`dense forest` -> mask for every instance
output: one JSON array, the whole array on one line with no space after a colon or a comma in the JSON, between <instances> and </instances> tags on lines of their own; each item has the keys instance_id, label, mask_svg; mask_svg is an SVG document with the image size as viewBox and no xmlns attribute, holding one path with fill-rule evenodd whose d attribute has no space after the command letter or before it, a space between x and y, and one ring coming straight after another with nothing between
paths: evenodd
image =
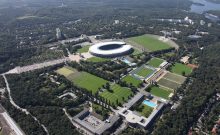
<instances>
[{"instance_id":1,"label":"dense forest","mask_svg":"<svg viewBox=\"0 0 220 135\"><path fill-rule=\"evenodd\" d=\"M215 124L219 122L219 118L218 115L219 117L220 107L220 103L216 103L213 107L208 115L203 122L204 123L203 125L203 129L204 127L205 131L209 132L212 131L213 128ZM217 133L220 133L220 130L218 129Z\"/></svg>"},{"instance_id":2,"label":"dense forest","mask_svg":"<svg viewBox=\"0 0 220 135\"><path fill-rule=\"evenodd\" d=\"M86 97L79 93L75 93L81 98L73 99L75 100L69 99L61 99L57 97L65 91L68 92L75 91L74 87L72 87L71 83L61 76L56 77L57 73L51 72L54 68L56 69L57 67L48 67L50 68L40 70L33 72L26 73L18 75L8 75L7 77L10 84L11 92L14 100L17 104L23 108L25 108L30 111L33 116L37 117L40 122L46 126L50 134L63 135L63 133L70 135L78 134L74 127L64 113L63 108L66 108L70 114L74 114L82 110L79 106L86 101ZM45 134L41 127L33 119L33 118L28 115L26 115L13 107L9 102L8 98L1 100L1 102L10 114L22 128L24 132L30 135L39 134ZM61 83L59 85L51 80L52 78ZM33 133L31 132L36 131Z\"/></svg>"},{"instance_id":3,"label":"dense forest","mask_svg":"<svg viewBox=\"0 0 220 135\"><path fill-rule=\"evenodd\" d=\"M5 84L4 79L1 75L0 78L0 88L6 87L5 86Z\"/></svg>"}]
</instances>

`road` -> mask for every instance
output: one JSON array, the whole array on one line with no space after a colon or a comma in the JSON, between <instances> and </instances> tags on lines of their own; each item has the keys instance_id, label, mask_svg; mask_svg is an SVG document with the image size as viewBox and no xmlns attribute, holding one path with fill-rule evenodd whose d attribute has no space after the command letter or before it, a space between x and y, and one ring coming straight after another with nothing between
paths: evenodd
<instances>
[{"instance_id":1,"label":"road","mask_svg":"<svg viewBox=\"0 0 220 135\"><path fill-rule=\"evenodd\" d=\"M11 95L11 91L9 85L9 84L5 75L4 74L2 75L5 81L7 92L8 90L8 94L10 102L15 108L21 111L27 115L29 115L40 125L42 125L41 126L47 134L48 135L49 135L49 133L47 129L44 125L40 123L41 122L26 109L22 108L15 103Z\"/></svg>"},{"instance_id":2,"label":"road","mask_svg":"<svg viewBox=\"0 0 220 135\"><path fill-rule=\"evenodd\" d=\"M6 113L8 112L3 112L5 113L1 113L1 114L5 119L7 123L10 127L15 133L17 135L25 135L22 130L18 127L11 117Z\"/></svg>"},{"instance_id":3,"label":"road","mask_svg":"<svg viewBox=\"0 0 220 135\"><path fill-rule=\"evenodd\" d=\"M0 103L0 121L2 129L1 128L2 132L0 133L4 134L17 135L25 135L25 134L17 124L10 116L6 111L2 105Z\"/></svg>"},{"instance_id":4,"label":"road","mask_svg":"<svg viewBox=\"0 0 220 135\"><path fill-rule=\"evenodd\" d=\"M48 61L42 63L38 63L31 65L21 67L17 67L3 74L19 74L25 72L32 71L38 69L39 69L50 66L56 65L62 63L63 63L69 60L69 58L62 58L60 59Z\"/></svg>"}]
</instances>

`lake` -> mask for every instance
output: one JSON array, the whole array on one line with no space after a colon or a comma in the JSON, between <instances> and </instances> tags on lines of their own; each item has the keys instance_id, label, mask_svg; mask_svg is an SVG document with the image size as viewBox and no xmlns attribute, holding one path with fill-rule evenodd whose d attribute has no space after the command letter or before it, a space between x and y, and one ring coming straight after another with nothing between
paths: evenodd
<instances>
[{"instance_id":1,"label":"lake","mask_svg":"<svg viewBox=\"0 0 220 135\"><path fill-rule=\"evenodd\" d=\"M220 4L217 4L203 0L192 0L193 2L202 4L203 5L205 6L202 6L198 4L192 4L191 9L190 11L196 13L201 14L207 11L212 10L220 10Z\"/></svg>"}]
</instances>

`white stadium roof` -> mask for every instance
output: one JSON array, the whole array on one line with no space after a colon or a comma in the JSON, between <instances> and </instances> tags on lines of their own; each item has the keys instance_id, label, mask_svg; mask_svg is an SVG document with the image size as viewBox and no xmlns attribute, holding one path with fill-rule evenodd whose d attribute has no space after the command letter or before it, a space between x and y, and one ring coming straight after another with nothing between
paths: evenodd
<instances>
[{"instance_id":1,"label":"white stadium roof","mask_svg":"<svg viewBox=\"0 0 220 135\"><path fill-rule=\"evenodd\" d=\"M124 42L102 42L104 43L99 43L94 45L90 47L89 52L94 55L105 56L111 56L123 54L128 52L131 51L132 47L131 45L126 45L126 43ZM105 46L110 46L108 45L121 45L121 47L113 49L107 50L103 50L99 48Z\"/></svg>"}]
</instances>

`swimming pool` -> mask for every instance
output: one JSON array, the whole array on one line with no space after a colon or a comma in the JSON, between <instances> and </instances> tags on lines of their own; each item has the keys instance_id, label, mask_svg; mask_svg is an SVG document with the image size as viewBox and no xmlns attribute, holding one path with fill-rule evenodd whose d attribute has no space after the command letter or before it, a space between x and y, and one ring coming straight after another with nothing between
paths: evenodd
<instances>
[{"instance_id":1,"label":"swimming pool","mask_svg":"<svg viewBox=\"0 0 220 135\"><path fill-rule=\"evenodd\" d=\"M154 103L146 100L144 100L143 103L144 104L153 108L154 108L158 105Z\"/></svg>"},{"instance_id":2,"label":"swimming pool","mask_svg":"<svg viewBox=\"0 0 220 135\"><path fill-rule=\"evenodd\" d=\"M123 59L122 61L127 64L131 64L131 62L126 59Z\"/></svg>"}]
</instances>

